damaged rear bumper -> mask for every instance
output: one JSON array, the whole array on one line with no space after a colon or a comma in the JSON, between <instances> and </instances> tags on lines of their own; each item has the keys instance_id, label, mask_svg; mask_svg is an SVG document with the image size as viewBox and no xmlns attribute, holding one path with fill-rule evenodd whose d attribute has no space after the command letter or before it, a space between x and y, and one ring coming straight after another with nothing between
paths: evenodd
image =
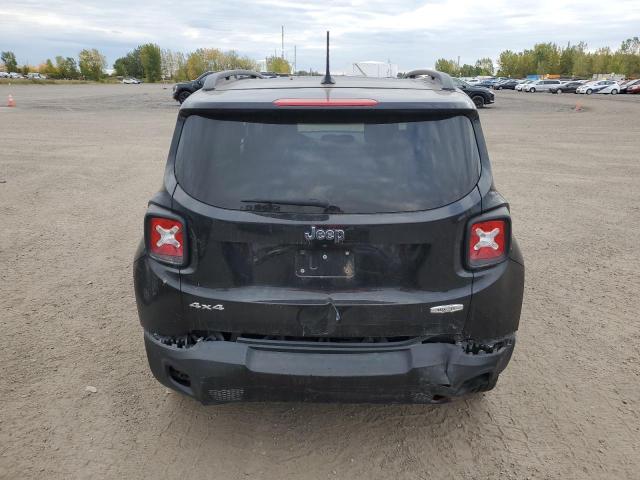
<instances>
[{"instance_id":1,"label":"damaged rear bumper","mask_svg":"<svg viewBox=\"0 0 640 480\"><path fill-rule=\"evenodd\" d=\"M435 403L468 393L491 389L512 355L515 342L515 335L482 345L466 343L424 343L412 340L391 345L367 344L341 344L255 340L239 338L235 341L201 341L184 349L169 345L156 336L145 331L145 344L150 366L155 377L165 385L197 399L205 404L239 401L283 401L401 403Z\"/></svg>"}]
</instances>

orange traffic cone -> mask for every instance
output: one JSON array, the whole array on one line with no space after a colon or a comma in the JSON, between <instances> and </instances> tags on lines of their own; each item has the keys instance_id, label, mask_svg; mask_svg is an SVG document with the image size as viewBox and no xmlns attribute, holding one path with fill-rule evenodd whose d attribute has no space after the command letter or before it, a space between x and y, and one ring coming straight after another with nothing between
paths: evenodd
<instances>
[{"instance_id":1,"label":"orange traffic cone","mask_svg":"<svg viewBox=\"0 0 640 480\"><path fill-rule=\"evenodd\" d=\"M15 101L12 96L13 95L9 94L7 100L7 107L14 107L16 106Z\"/></svg>"}]
</instances>

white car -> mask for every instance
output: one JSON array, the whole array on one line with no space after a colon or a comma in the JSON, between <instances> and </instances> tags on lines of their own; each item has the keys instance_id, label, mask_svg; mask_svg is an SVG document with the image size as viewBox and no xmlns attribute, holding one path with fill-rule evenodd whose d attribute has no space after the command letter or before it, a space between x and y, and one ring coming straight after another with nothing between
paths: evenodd
<instances>
[{"instance_id":1,"label":"white car","mask_svg":"<svg viewBox=\"0 0 640 480\"><path fill-rule=\"evenodd\" d=\"M7 78L9 77L9 73L5 72L0 72L0 78Z\"/></svg>"},{"instance_id":2,"label":"white car","mask_svg":"<svg viewBox=\"0 0 640 480\"><path fill-rule=\"evenodd\" d=\"M518 91L523 91L524 87L529 84L533 82L535 80L526 80L522 82L515 86L515 90Z\"/></svg>"},{"instance_id":3,"label":"white car","mask_svg":"<svg viewBox=\"0 0 640 480\"><path fill-rule=\"evenodd\" d=\"M561 82L558 80L538 80L524 86L523 91L528 92L534 93L537 91L548 91L552 88L555 88L561 85Z\"/></svg>"},{"instance_id":4,"label":"white car","mask_svg":"<svg viewBox=\"0 0 640 480\"><path fill-rule=\"evenodd\" d=\"M579 87L576 91L576 93L589 95L594 93L605 94L610 94L614 95L619 93L621 88L619 84L615 81L611 80L601 80L588 83Z\"/></svg>"},{"instance_id":5,"label":"white car","mask_svg":"<svg viewBox=\"0 0 640 480\"><path fill-rule=\"evenodd\" d=\"M139 80L135 78L131 77L132 78L123 78L122 83L125 84L139 84L143 83Z\"/></svg>"},{"instance_id":6,"label":"white car","mask_svg":"<svg viewBox=\"0 0 640 480\"><path fill-rule=\"evenodd\" d=\"M9 77L15 79L19 79L24 78L22 74L15 72L10 72L9 75Z\"/></svg>"}]
</instances>

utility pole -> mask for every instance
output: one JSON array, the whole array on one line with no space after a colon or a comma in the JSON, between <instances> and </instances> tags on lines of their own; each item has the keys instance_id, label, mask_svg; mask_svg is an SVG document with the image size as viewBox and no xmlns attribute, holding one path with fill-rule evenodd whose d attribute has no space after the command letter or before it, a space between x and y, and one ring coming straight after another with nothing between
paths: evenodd
<instances>
[{"instance_id":1,"label":"utility pole","mask_svg":"<svg viewBox=\"0 0 640 480\"><path fill-rule=\"evenodd\" d=\"M281 26L281 40L282 44L281 51L281 58L284 59L284 26Z\"/></svg>"},{"instance_id":2,"label":"utility pole","mask_svg":"<svg viewBox=\"0 0 640 480\"><path fill-rule=\"evenodd\" d=\"M297 47L298 46L294 45L294 53L293 70L294 75L297 71Z\"/></svg>"}]
</instances>

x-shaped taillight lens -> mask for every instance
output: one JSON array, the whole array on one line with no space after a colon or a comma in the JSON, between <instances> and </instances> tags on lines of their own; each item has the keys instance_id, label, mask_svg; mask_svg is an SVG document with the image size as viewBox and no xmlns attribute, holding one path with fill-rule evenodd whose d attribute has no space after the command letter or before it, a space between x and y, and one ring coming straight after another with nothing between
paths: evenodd
<instances>
[{"instance_id":1,"label":"x-shaped taillight lens","mask_svg":"<svg viewBox=\"0 0 640 480\"><path fill-rule=\"evenodd\" d=\"M148 236L149 240L148 245L150 255L158 260L168 263L179 265L183 263L184 259L184 227L181 221L174 219L159 217L151 217L147 219Z\"/></svg>"},{"instance_id":2,"label":"x-shaped taillight lens","mask_svg":"<svg viewBox=\"0 0 640 480\"><path fill-rule=\"evenodd\" d=\"M468 261L471 267L485 266L497 263L505 258L507 253L508 230L509 226L507 220L501 219L481 222L473 223L470 229L468 249Z\"/></svg>"}]
</instances>

